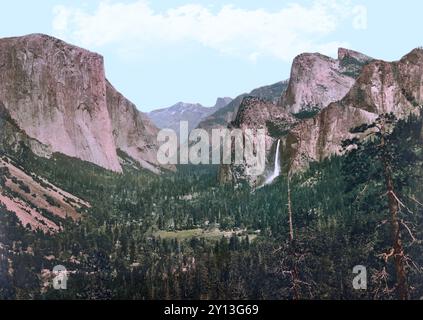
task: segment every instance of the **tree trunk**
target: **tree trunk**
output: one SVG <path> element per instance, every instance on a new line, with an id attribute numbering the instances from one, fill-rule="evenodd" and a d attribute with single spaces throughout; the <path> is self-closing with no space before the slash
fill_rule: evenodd
<path id="1" fill-rule="evenodd" d="M 294 240 L 293 220 L 292 213 L 292 207 L 291 196 L 290 179 L 290 175 L 288 175 L 287 190 L 288 188 L 288 210 L 289 228 L 290 242 L 292 243 Z"/>
<path id="2" fill-rule="evenodd" d="M 292 280 L 293 300 L 300 300 L 299 292 L 298 283 L 299 274 L 296 259 L 296 254 L 294 234 L 293 223 L 293 217 L 292 208 L 291 193 L 290 182 L 291 176 L 289 172 L 287 179 L 287 188 L 288 198 L 287 200 L 289 227 L 290 253 L 291 254 L 293 267 L 292 268 Z"/>
<path id="3" fill-rule="evenodd" d="M 408 291 L 407 278 L 405 269 L 404 254 L 401 238 L 400 229 L 400 223 L 398 215 L 399 213 L 399 204 L 394 191 L 394 186 L 392 176 L 392 170 L 391 165 L 385 154 L 383 161 L 384 165 L 384 171 L 386 187 L 391 218 L 391 222 L 393 246 L 393 253 L 396 272 L 397 284 L 397 289 L 398 295 L 400 300 L 408 300 Z M 382 147 L 386 146 L 385 145 L 385 140 L 382 136 Z"/>

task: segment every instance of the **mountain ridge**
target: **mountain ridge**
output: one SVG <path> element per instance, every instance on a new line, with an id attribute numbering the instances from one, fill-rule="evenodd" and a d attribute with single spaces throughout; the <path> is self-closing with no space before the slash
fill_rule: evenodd
<path id="1" fill-rule="evenodd" d="M 179 102 L 170 107 L 154 110 L 148 113 L 148 115 L 158 128 L 163 129 L 173 129 L 179 136 L 180 126 L 180 121 L 187 121 L 189 126 L 189 131 L 195 129 L 202 120 L 223 108 L 233 101 L 228 96 L 223 98 L 217 98 L 215 105 L 209 108 L 198 103 L 189 103 Z"/>
<path id="2" fill-rule="evenodd" d="M 286 89 L 289 80 L 285 80 L 269 85 L 260 87 L 253 90 L 249 93 L 245 93 L 238 96 L 234 99 L 225 107 L 212 114 L 199 123 L 198 128 L 206 130 L 210 132 L 214 128 L 224 128 L 232 122 L 236 118 L 239 108 L 242 103 L 243 99 L 249 96 L 260 98 L 276 104 L 282 94 Z"/>

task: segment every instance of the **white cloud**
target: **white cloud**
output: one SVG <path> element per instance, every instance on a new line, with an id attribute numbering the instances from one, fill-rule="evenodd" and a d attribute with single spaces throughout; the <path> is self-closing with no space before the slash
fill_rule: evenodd
<path id="1" fill-rule="evenodd" d="M 291 4 L 278 11 L 270 12 L 263 9 L 247 10 L 228 5 L 215 12 L 205 6 L 197 4 L 190 4 L 177 7 L 161 12 L 155 12 L 145 0 L 138 0 L 127 4 L 102 1 L 94 12 L 67 6 L 58 6 L 54 8 L 53 28 L 56 35 L 65 39 L 88 47 L 115 46 L 122 52 L 142 52 L 142 48 L 168 46 L 188 42 L 198 43 L 221 53 L 244 58 L 254 62 L 259 58 L 268 56 L 286 61 L 291 60 L 296 54 L 307 51 L 317 51 L 327 54 L 333 54 L 338 47 L 346 44 L 339 41 L 329 41 L 324 38 L 334 34 L 342 24 L 353 19 L 351 6 L 348 0 L 317 0 L 308 5 Z"/>

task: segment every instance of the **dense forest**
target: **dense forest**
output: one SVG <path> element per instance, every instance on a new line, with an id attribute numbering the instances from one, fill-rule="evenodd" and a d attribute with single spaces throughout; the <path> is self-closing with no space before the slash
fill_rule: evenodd
<path id="1" fill-rule="evenodd" d="M 65 221 L 62 232 L 52 235 L 25 229 L 13 215 L 0 206 L 0 299 L 398 299 L 419 299 L 423 297 L 423 180 L 422 117 L 413 116 L 400 122 L 386 114 L 371 126 L 355 130 L 371 130 L 374 134 L 363 143 L 357 140 L 345 141 L 344 147 L 350 150 L 345 156 L 328 159 L 320 163 L 312 163 L 307 171 L 293 175 L 282 175 L 274 184 L 255 190 L 246 184 L 219 185 L 216 178 L 218 168 L 214 166 L 179 166 L 177 173 L 169 172 L 159 176 L 127 166 L 123 175 L 116 174 L 82 161 L 57 154 L 51 159 L 38 158 L 25 148 L 9 157 L 24 168 L 46 178 L 62 188 L 90 202 L 93 207 L 82 211 L 83 218 L 79 222 Z M 70 273 L 67 290 L 56 290 L 45 284 L 44 270 L 52 270 L 55 265 L 64 265 Z M 368 275 L 368 290 L 355 290 L 352 285 L 354 276 L 353 268 L 358 265 L 366 266 Z"/>

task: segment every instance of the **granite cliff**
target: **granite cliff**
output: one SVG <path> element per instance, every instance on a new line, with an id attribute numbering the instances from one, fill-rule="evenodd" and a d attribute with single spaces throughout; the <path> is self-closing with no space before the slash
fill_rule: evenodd
<path id="1" fill-rule="evenodd" d="M 122 172 L 117 150 L 121 149 L 147 169 L 158 172 L 158 165 L 154 155 L 157 148 L 155 140 L 157 129 L 143 113 L 139 112 L 135 106 L 125 98 L 106 80 L 103 57 L 97 54 L 42 34 L 34 34 L 22 37 L 0 39 L 0 103 L 18 128 L 39 145 L 37 149 L 43 149 L 59 153 L 93 163 L 103 168 L 117 172 Z"/>

